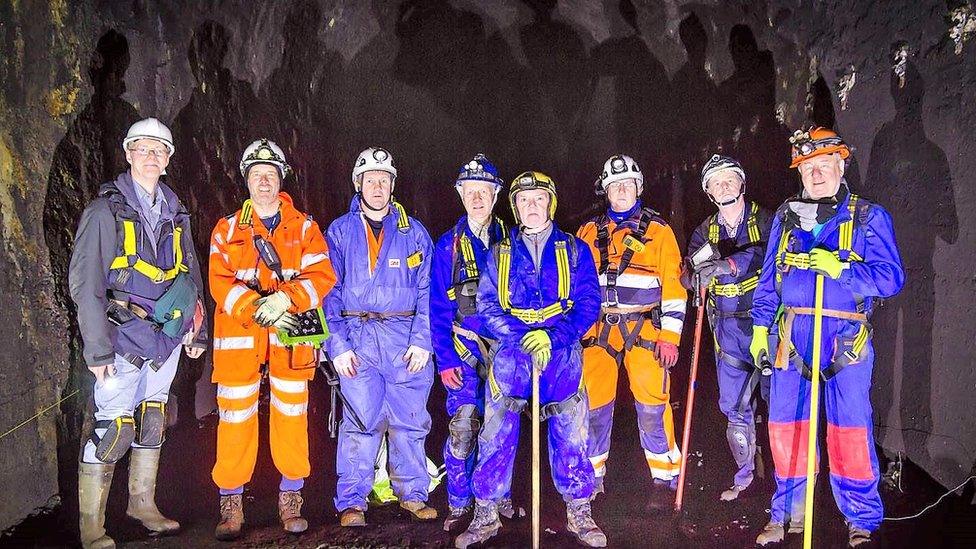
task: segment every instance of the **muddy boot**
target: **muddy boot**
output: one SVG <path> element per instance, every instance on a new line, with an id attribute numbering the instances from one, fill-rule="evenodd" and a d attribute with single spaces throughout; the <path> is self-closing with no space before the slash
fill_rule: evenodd
<path id="1" fill-rule="evenodd" d="M 850 523 L 849 528 L 849 547 L 856 547 L 871 542 L 871 532 L 865 529 L 860 528 Z"/>
<path id="2" fill-rule="evenodd" d="M 757 536 L 756 544 L 760 546 L 765 546 L 774 543 L 780 543 L 784 540 L 785 534 L 784 524 L 779 522 L 770 521 L 764 528 L 761 533 Z"/>
<path id="3" fill-rule="evenodd" d="M 301 517 L 301 508 L 303 503 L 303 499 L 300 491 L 281 491 L 279 494 L 278 507 L 279 517 L 285 531 L 294 534 L 299 534 L 305 532 L 308 526 L 307 520 Z"/>
<path id="4" fill-rule="evenodd" d="M 513 503 L 512 499 L 510 498 L 504 498 L 499 501 L 497 505 L 499 515 L 507 519 L 524 518 L 526 515 L 525 509 L 521 507 L 516 508 Z"/>
<path id="5" fill-rule="evenodd" d="M 590 502 L 589 498 L 579 498 L 571 501 L 567 503 L 567 529 L 576 536 L 579 542 L 588 547 L 606 547 L 607 543 L 607 537 L 603 532 L 595 523 L 592 517 Z"/>
<path id="6" fill-rule="evenodd" d="M 493 502 L 477 501 L 475 507 L 473 519 L 467 530 L 458 536 L 455 540 L 455 547 L 458 549 L 465 549 L 471 545 L 484 542 L 496 535 L 501 526 L 499 518 L 497 504 Z"/>
<path id="7" fill-rule="evenodd" d="M 669 481 L 654 478 L 652 482 L 651 493 L 647 505 L 647 511 L 654 513 L 658 513 L 669 512 L 673 510 L 677 483 L 676 479 Z"/>
<path id="8" fill-rule="evenodd" d="M 747 486 L 734 485 L 726 490 L 722 492 L 720 496 L 720 500 L 725 502 L 732 501 L 738 498 L 741 493 L 746 490 Z"/>
<path id="9" fill-rule="evenodd" d="M 366 522 L 364 512 L 363 510 L 357 507 L 352 507 L 342 511 L 340 514 L 340 526 L 345 527 L 362 527 L 366 526 Z"/>
<path id="10" fill-rule="evenodd" d="M 106 535 L 104 527 L 106 503 L 114 472 L 114 464 L 93 464 L 81 462 L 79 466 L 79 520 L 80 538 L 82 545 L 85 549 L 110 549 L 115 547 L 115 541 Z"/>
<path id="11" fill-rule="evenodd" d="M 126 515 L 137 520 L 154 535 L 168 535 L 178 532 L 180 528 L 179 523 L 162 515 L 156 505 L 155 500 L 156 481 L 160 455 L 160 448 L 131 448 L 130 456 L 128 486 L 129 492 L 129 501 Z"/>
<path id="12" fill-rule="evenodd" d="M 595 477 L 594 488 L 591 497 L 591 501 L 596 499 L 597 495 L 605 493 L 604 482 L 604 477 Z"/>
<path id="13" fill-rule="evenodd" d="M 222 541 L 229 541 L 237 539 L 241 534 L 244 518 L 241 493 L 232 495 L 220 496 L 220 520 L 215 530 L 215 538 Z"/>
<path id="14" fill-rule="evenodd" d="M 425 502 L 417 501 L 403 501 L 399 504 L 401 508 L 411 513 L 416 519 L 423 520 L 431 520 L 436 519 L 438 515 L 436 509 L 427 506 Z"/>
<path id="15" fill-rule="evenodd" d="M 474 506 L 469 505 L 460 507 L 450 506 L 448 515 L 443 524 L 443 530 L 447 532 L 451 531 L 453 527 L 457 525 L 462 519 L 472 511 L 473 507 Z"/>

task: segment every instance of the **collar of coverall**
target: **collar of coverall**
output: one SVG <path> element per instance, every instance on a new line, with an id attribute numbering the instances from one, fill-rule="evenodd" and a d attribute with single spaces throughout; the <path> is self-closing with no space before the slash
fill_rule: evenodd
<path id="1" fill-rule="evenodd" d="M 792 221 L 805 231 L 810 231 L 816 226 L 827 222 L 839 211 L 839 207 L 845 200 L 850 193 L 845 179 L 841 179 L 841 183 L 836 194 L 832 197 L 815 200 L 810 198 L 805 190 L 798 195 L 787 201 L 788 209 L 787 217 L 793 217 Z"/>

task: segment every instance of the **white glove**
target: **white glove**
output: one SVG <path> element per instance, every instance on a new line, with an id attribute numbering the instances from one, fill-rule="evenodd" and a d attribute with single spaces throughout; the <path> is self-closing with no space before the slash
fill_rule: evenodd
<path id="1" fill-rule="evenodd" d="M 258 299 L 255 303 L 258 307 L 253 316 L 254 320 L 263 327 L 269 327 L 281 317 L 288 309 L 291 305 L 291 301 L 288 295 L 282 291 L 278 291 L 268 296 Z"/>
<path id="2" fill-rule="evenodd" d="M 338 374 L 344 377 L 351 378 L 357 375 L 357 367 L 359 363 L 358 357 L 355 354 L 351 349 L 335 357 L 332 362 Z"/>
<path id="3" fill-rule="evenodd" d="M 271 325 L 278 330 L 289 334 L 293 331 L 297 330 L 300 326 L 300 322 L 298 316 L 288 312 L 285 312 L 276 320 Z"/>
<path id="4" fill-rule="evenodd" d="M 411 345 L 408 349 L 404 356 L 404 361 L 408 363 L 407 368 L 408 372 L 413 373 L 419 372 L 425 367 L 429 360 L 430 356 L 430 352 L 419 347 Z"/>

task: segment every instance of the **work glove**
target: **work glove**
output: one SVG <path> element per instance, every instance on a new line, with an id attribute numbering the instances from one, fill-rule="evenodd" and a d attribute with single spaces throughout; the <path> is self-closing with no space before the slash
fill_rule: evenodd
<path id="1" fill-rule="evenodd" d="M 753 359 L 755 368 L 762 368 L 762 362 L 768 360 L 768 342 L 769 328 L 764 326 L 754 325 L 752 335 L 750 346 L 750 353 Z"/>
<path id="2" fill-rule="evenodd" d="M 441 380 L 445 387 L 456 390 L 462 388 L 462 376 L 460 367 L 455 367 L 440 372 Z"/>
<path id="3" fill-rule="evenodd" d="M 534 368 L 540 371 L 544 371 L 551 359 L 552 351 L 552 342 L 547 332 L 543 329 L 531 330 L 523 336 L 520 343 L 524 352 L 531 355 Z"/>
<path id="4" fill-rule="evenodd" d="M 403 358 L 407 365 L 408 372 L 413 373 L 420 372 L 428 363 L 430 356 L 430 352 L 417 346 L 411 345 L 408 349 Z"/>
<path id="5" fill-rule="evenodd" d="M 288 309 L 292 304 L 288 295 L 282 291 L 278 291 L 268 296 L 260 298 L 255 302 L 257 308 L 253 316 L 254 320 L 260 325 L 264 327 L 272 326 Z"/>
<path id="6" fill-rule="evenodd" d="M 844 269 L 849 267 L 848 263 L 840 261 L 833 253 L 823 249 L 817 248 L 810 251 L 810 268 L 816 272 L 829 277 L 835 280 L 839 278 Z"/>
<path id="7" fill-rule="evenodd" d="M 540 372 L 544 372 L 550 361 L 552 356 L 552 352 L 550 348 L 543 348 L 530 354 L 532 361 L 533 367 Z"/>
<path id="8" fill-rule="evenodd" d="M 333 359 L 332 362 L 338 374 L 344 377 L 351 378 L 357 375 L 357 366 L 359 365 L 359 361 L 353 350 L 351 349 L 340 354 Z"/>
<path id="9" fill-rule="evenodd" d="M 665 369 L 669 369 L 675 365 L 678 359 L 679 352 L 678 348 L 675 344 L 661 340 L 656 341 L 654 353 L 659 362 Z"/>
<path id="10" fill-rule="evenodd" d="M 733 264 L 731 260 L 721 258 L 704 262 L 697 270 L 699 275 L 700 283 L 703 287 L 709 286 L 712 280 L 718 276 L 723 275 L 729 275 L 733 274 Z"/>
<path id="11" fill-rule="evenodd" d="M 273 327 L 278 330 L 290 335 L 291 332 L 297 330 L 300 326 L 300 321 L 298 316 L 289 312 L 285 312 L 276 320 L 272 324 Z"/>

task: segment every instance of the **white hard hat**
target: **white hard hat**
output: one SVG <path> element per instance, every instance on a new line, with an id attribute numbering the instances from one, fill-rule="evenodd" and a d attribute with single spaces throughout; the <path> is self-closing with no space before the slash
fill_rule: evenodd
<path id="1" fill-rule="evenodd" d="M 392 155 L 386 150 L 382 148 L 370 147 L 361 152 L 357 158 L 352 173 L 352 180 L 357 192 L 361 189 L 358 180 L 359 176 L 366 172 L 376 170 L 391 173 L 393 183 L 397 175 L 397 171 L 394 165 Z"/>
<path id="2" fill-rule="evenodd" d="M 242 176 L 247 177 L 247 171 L 252 165 L 259 164 L 268 164 L 276 167 L 279 173 L 279 177 L 283 179 L 291 172 L 291 168 L 287 163 L 282 149 L 273 142 L 265 138 L 254 140 L 244 151 L 240 164 L 240 169 Z"/>
<path id="3" fill-rule="evenodd" d="M 644 175 L 637 164 L 632 157 L 620 154 L 610 157 L 605 163 L 598 182 L 604 191 L 610 184 L 620 180 L 631 179 L 636 179 L 638 196 L 643 192 Z"/>
<path id="4" fill-rule="evenodd" d="M 746 179 L 744 171 L 741 165 L 738 161 L 731 157 L 718 154 L 714 154 L 705 164 L 702 169 L 701 176 L 701 182 L 702 190 L 707 193 L 707 185 L 708 181 L 711 177 L 719 172 L 726 170 L 731 170 L 739 177 L 744 185 Z"/>
<path id="5" fill-rule="evenodd" d="M 156 140 L 164 144 L 167 148 L 170 156 L 175 155 L 175 147 L 170 129 L 155 118 L 150 117 L 139 121 L 130 126 L 126 136 L 122 143 L 123 151 L 127 151 L 129 143 L 142 139 L 151 139 Z"/>

